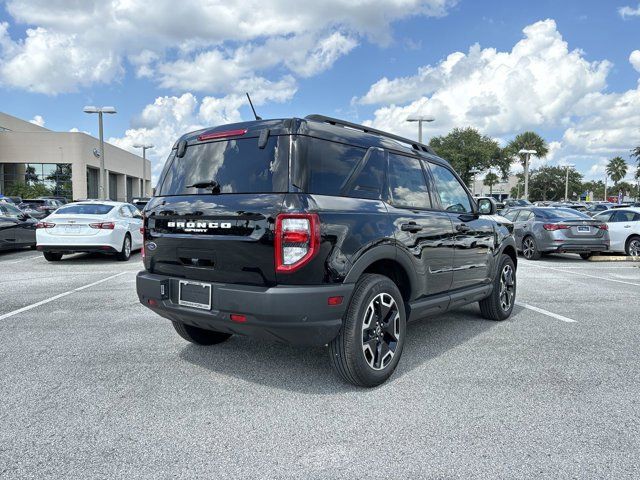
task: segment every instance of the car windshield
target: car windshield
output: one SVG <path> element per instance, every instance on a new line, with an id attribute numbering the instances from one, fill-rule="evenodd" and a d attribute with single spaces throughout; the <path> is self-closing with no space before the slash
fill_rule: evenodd
<path id="1" fill-rule="evenodd" d="M 110 205 L 100 204 L 77 204 L 60 208 L 56 212 L 56 214 L 62 214 L 67 215 L 71 214 L 86 215 L 104 215 L 110 212 L 114 207 Z"/>
<path id="2" fill-rule="evenodd" d="M 539 213 L 545 218 L 549 219 L 568 220 L 587 219 L 591 219 L 591 217 L 579 211 L 567 208 L 554 208 L 549 210 L 540 210 Z"/>

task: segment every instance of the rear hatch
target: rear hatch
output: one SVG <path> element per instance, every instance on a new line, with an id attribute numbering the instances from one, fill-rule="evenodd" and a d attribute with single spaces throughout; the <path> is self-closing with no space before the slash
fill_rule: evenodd
<path id="1" fill-rule="evenodd" d="M 225 132 L 216 132 L 215 141 L 206 141 L 206 134 L 202 134 L 188 143 L 181 158 L 177 148 L 172 151 L 158 184 L 157 194 L 145 208 L 145 266 L 150 272 L 193 280 L 266 286 L 276 284 L 274 257 L 274 220 L 281 210 L 288 184 L 289 136 L 272 135 L 259 141 L 260 132 L 248 132 L 244 129 L 233 129 L 227 137 Z"/>

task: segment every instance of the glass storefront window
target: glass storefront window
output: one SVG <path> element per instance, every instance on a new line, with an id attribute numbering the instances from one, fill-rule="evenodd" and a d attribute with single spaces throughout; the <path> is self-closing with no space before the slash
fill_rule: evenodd
<path id="1" fill-rule="evenodd" d="M 22 163 L 0 164 L 0 193 L 11 196 L 19 196 L 25 198 L 32 198 L 40 196 L 60 196 L 68 199 L 72 198 L 71 164 Z"/>

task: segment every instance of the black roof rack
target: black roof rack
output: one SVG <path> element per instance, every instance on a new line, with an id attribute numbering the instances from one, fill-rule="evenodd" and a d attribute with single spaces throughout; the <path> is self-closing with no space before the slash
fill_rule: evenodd
<path id="1" fill-rule="evenodd" d="M 436 155 L 435 151 L 429 146 L 406 138 L 369 127 L 338 119 L 318 114 L 313 114 L 305 117 L 305 119 L 315 121 L 326 123 L 337 126 L 345 127 L 361 131 L 365 133 L 369 133 L 381 136 L 395 140 L 401 143 L 411 145 L 413 149 L 430 153 L 431 154 Z"/>

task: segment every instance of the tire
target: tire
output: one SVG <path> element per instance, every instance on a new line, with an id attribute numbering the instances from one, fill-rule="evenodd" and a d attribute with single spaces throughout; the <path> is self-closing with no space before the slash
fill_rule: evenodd
<path id="1" fill-rule="evenodd" d="M 124 238 L 123 243 L 122 250 L 115 255 L 119 261 L 127 261 L 130 259 L 132 246 L 131 240 L 131 236 L 127 233 Z"/>
<path id="2" fill-rule="evenodd" d="M 522 252 L 524 257 L 528 260 L 539 260 L 541 257 L 541 253 L 538 248 L 537 244 L 534 237 L 530 235 L 523 237 L 522 246 Z"/>
<path id="3" fill-rule="evenodd" d="M 373 387 L 384 383 L 393 373 L 401 357 L 406 335 L 406 313 L 403 298 L 396 284 L 386 276 L 374 274 L 364 274 L 358 281 L 344 317 L 340 334 L 329 343 L 329 353 L 331 364 L 340 377 L 351 384 L 362 387 Z M 378 325 L 378 319 L 382 319 L 381 325 Z"/>
<path id="4" fill-rule="evenodd" d="M 493 289 L 490 296 L 480 301 L 479 304 L 482 316 L 488 320 L 501 321 L 506 320 L 511 315 L 515 303 L 517 282 L 516 279 L 516 270 L 512 259 L 507 255 L 502 255 L 493 284 Z"/>
<path id="5" fill-rule="evenodd" d="M 626 254 L 632 256 L 640 256 L 640 236 L 635 235 L 629 237 L 626 242 L 625 249 Z"/>
<path id="6" fill-rule="evenodd" d="M 199 345 L 212 345 L 224 342 L 230 338 L 232 334 L 222 333 L 204 329 L 178 322 L 173 321 L 172 323 L 175 330 L 181 337 L 189 342 Z"/>
<path id="7" fill-rule="evenodd" d="M 63 255 L 62 253 L 48 252 L 44 251 L 43 254 L 45 259 L 50 262 L 56 262 L 61 260 Z"/>
<path id="8" fill-rule="evenodd" d="M 579 254 L 580 256 L 583 260 L 587 260 L 591 258 L 593 255 L 592 251 L 587 253 L 581 253 Z"/>

